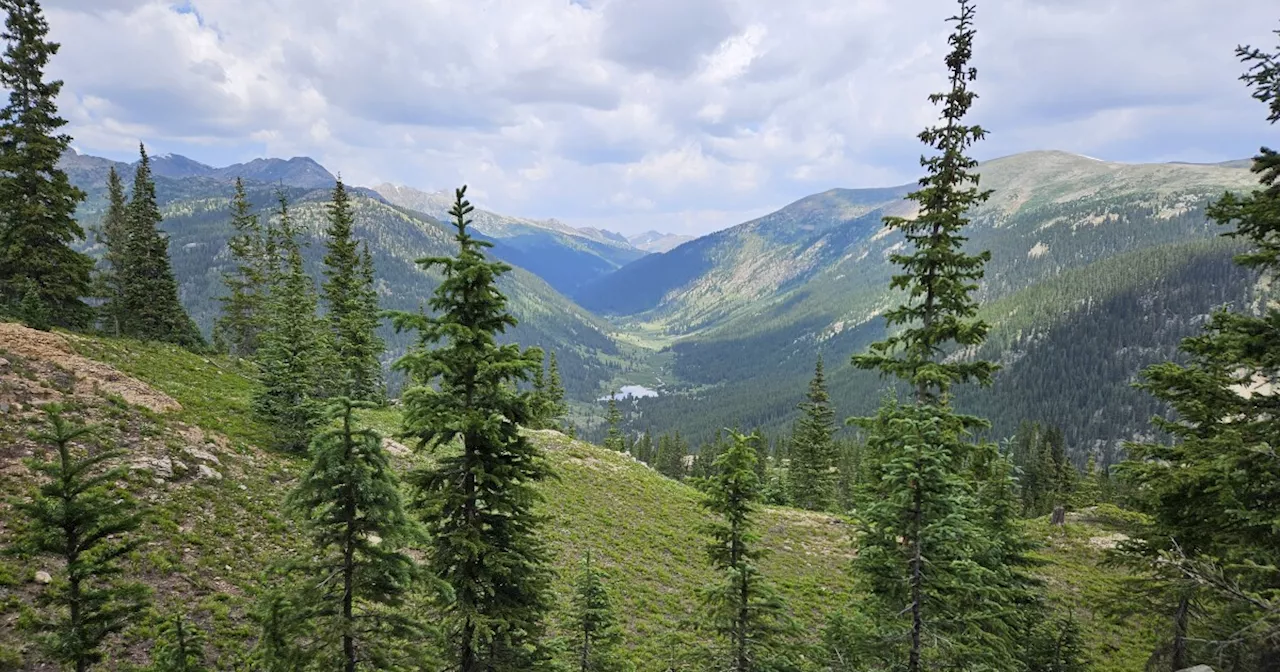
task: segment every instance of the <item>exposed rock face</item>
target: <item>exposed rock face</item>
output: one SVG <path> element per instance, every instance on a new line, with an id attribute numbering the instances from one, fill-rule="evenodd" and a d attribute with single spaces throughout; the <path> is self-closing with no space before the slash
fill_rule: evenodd
<path id="1" fill-rule="evenodd" d="M 130 464 L 133 469 L 144 471 L 150 471 L 156 478 L 164 480 L 170 480 L 175 476 L 175 471 L 173 461 L 168 457 L 150 457 L 142 456 L 134 459 Z"/>
<path id="2" fill-rule="evenodd" d="M 182 406 L 171 397 L 109 365 L 88 359 L 75 353 L 63 335 L 38 331 L 15 323 L 0 323 L 0 347 L 20 358 L 42 361 L 64 370 L 71 379 L 76 394 L 95 394 L 99 391 L 118 396 L 130 403 L 158 413 L 180 410 Z M 10 366 L 7 360 L 3 368 Z"/>
<path id="3" fill-rule="evenodd" d="M 183 453 L 190 457 L 198 462 L 208 463 L 215 465 L 221 465 L 220 461 L 216 456 L 209 452 L 200 448 L 188 446 L 183 449 Z"/>
<path id="4" fill-rule="evenodd" d="M 52 581 L 52 577 L 48 572 L 42 571 L 37 571 L 34 576 L 34 581 L 39 584 L 46 585 L 50 584 Z"/>
<path id="5" fill-rule="evenodd" d="M 408 447 L 403 444 L 388 438 L 383 438 L 382 443 L 383 449 L 388 453 L 395 456 L 402 457 L 410 455 L 412 451 Z"/>
<path id="6" fill-rule="evenodd" d="M 197 466 L 198 472 L 197 476 L 201 479 L 218 480 L 222 480 L 223 476 L 221 473 L 204 464 L 201 464 Z"/>

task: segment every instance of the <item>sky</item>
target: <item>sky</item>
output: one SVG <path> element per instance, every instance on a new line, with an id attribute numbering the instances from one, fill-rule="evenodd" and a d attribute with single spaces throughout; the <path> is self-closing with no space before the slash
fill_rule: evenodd
<path id="1" fill-rule="evenodd" d="M 927 96 L 946 87 L 944 59 L 954 0 L 135 0 L 44 0 L 52 39 L 63 44 L 48 73 L 66 82 L 58 103 L 78 151 L 123 160 L 133 159 L 140 140 L 154 153 L 175 152 L 217 167 L 258 157 L 310 156 L 354 185 L 397 183 L 431 191 L 467 184 L 472 202 L 486 210 L 632 233 L 651 229 L 695 235 L 734 225 L 828 188 L 902 185 L 921 176 L 918 133 L 938 118 Z M 1280 9 L 1274 0 L 981 0 L 977 3 L 975 55 L 977 103 L 968 118 L 990 132 L 971 152 L 980 161 L 1029 150 L 1056 149 L 1122 162 L 1217 161 L 1249 157 L 1263 144 L 1280 145 L 1280 125 L 1267 125 L 1265 106 L 1251 99 L 1233 50 L 1239 43 L 1280 50 Z"/>

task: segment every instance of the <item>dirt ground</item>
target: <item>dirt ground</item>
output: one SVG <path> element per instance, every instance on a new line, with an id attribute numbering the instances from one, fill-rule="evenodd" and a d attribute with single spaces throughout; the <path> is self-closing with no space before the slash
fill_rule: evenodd
<path id="1" fill-rule="evenodd" d="M 30 362 L 53 366 L 65 372 L 76 395 L 94 395 L 99 391 L 118 396 L 130 403 L 158 413 L 182 409 L 180 404 L 171 397 L 108 365 L 85 358 L 75 353 L 63 335 L 39 331 L 14 323 L 0 323 L 0 358 L 7 352 Z M 0 363 L 0 376 L 5 373 L 6 365 Z"/>

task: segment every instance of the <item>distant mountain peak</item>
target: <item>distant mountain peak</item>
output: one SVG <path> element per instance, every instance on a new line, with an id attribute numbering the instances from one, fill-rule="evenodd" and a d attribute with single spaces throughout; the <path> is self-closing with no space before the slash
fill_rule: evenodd
<path id="1" fill-rule="evenodd" d="M 248 162 L 217 168 L 179 154 L 166 152 L 150 156 L 153 173 L 158 176 L 173 179 L 200 177 L 226 181 L 231 181 L 238 177 L 244 180 L 312 189 L 332 187 L 336 179 L 326 168 L 310 157 L 299 156 L 288 159 L 270 158 L 256 158 Z M 100 170 L 102 174 L 100 179 L 104 180 L 108 166 L 116 166 L 118 170 L 131 169 L 137 165 L 137 161 L 125 163 L 85 154 L 74 148 L 68 148 L 60 160 L 64 165 L 75 166 L 85 170 Z"/>
<path id="2" fill-rule="evenodd" d="M 591 228 L 575 228 L 553 218 L 541 219 L 503 215 L 477 208 L 473 217 L 478 228 L 488 235 L 501 235 L 501 229 L 511 226 L 532 227 L 628 249 L 633 247 L 620 235 Z M 454 194 L 450 191 L 429 191 L 391 183 L 384 183 L 373 188 L 394 204 L 439 218 L 447 217 L 447 213 L 453 202 Z"/>
<path id="3" fill-rule="evenodd" d="M 627 242 L 641 250 L 653 253 L 661 253 L 669 251 L 686 242 L 694 240 L 695 236 L 659 232 L 655 230 L 650 230 L 643 233 L 627 237 Z"/>

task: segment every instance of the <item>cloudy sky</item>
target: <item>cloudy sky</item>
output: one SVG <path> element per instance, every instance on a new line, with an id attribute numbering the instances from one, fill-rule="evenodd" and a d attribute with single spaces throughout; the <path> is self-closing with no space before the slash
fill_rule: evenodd
<path id="1" fill-rule="evenodd" d="M 311 156 L 356 185 L 396 182 L 432 191 L 468 182 L 477 206 L 500 212 L 636 232 L 651 228 L 695 234 L 729 226 L 829 187 L 887 186 L 915 180 L 922 148 L 915 135 L 937 115 L 925 96 L 944 87 L 943 60 L 953 0 L 184 0 L 44 0 L 53 38 L 63 44 L 50 72 L 67 82 L 59 103 L 80 151 L 129 161 L 140 139 L 155 153 L 174 152 L 218 166 L 262 156 Z M 1267 126 L 1265 107 L 1250 98 L 1232 50 L 1240 42 L 1275 49 L 1280 12 L 1275 0 L 985 0 L 978 3 L 976 54 L 978 104 L 970 118 L 988 128 L 991 136 L 973 151 L 980 160 L 1035 149 L 1061 149 L 1116 161 L 1217 161 L 1249 156 L 1262 144 L 1280 144 L 1280 126 Z"/>

